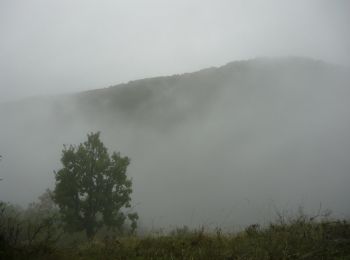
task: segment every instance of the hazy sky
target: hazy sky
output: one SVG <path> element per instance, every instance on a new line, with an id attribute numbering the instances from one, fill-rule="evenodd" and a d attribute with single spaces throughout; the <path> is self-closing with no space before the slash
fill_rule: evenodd
<path id="1" fill-rule="evenodd" d="M 245 0 L 240 1 L 226 0 L 178 0 L 174 1 L 158 0 L 93 1 L 83 0 L 59 0 L 55 1 L 37 0 L 0 0 L 0 102 L 27 96 L 69 92 L 104 87 L 131 80 L 147 77 L 194 71 L 205 67 L 221 65 L 233 60 L 254 58 L 258 56 L 293 55 L 314 57 L 336 63 L 349 65 L 350 49 L 350 1 L 320 0 L 277 1 Z"/>

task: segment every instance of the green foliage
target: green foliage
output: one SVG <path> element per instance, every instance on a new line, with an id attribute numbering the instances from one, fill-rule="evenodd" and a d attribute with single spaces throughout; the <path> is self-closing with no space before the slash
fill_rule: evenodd
<path id="1" fill-rule="evenodd" d="M 7 233 L 8 237 L 1 236 L 0 259 L 115 259 L 253 259 L 259 260 L 265 259 L 350 259 L 350 225 L 349 221 L 329 220 L 316 221 L 307 217 L 298 217 L 273 223 L 264 227 L 255 224 L 248 227 L 242 232 L 235 234 L 223 234 L 220 229 L 213 233 L 206 233 L 203 228 L 199 230 L 191 230 L 186 226 L 174 230 L 167 235 L 151 235 L 144 237 L 135 236 L 95 238 L 90 241 L 64 247 L 45 242 L 37 235 L 33 242 L 29 243 L 26 233 L 28 217 L 22 219 L 16 215 L 20 210 L 7 204 L 6 208 L 7 212 L 6 217 L 0 210 L 0 230 L 2 235 Z M 17 230 L 21 233 L 20 238 L 14 243 Z M 15 228 L 19 223 L 19 229 Z M 46 233 L 40 231 L 42 235 Z"/>
<path id="2" fill-rule="evenodd" d="M 131 232 L 132 234 L 136 231 L 137 227 L 137 221 L 139 218 L 139 217 L 137 213 L 129 213 L 128 216 L 128 218 L 131 223 Z"/>
<path id="3" fill-rule="evenodd" d="M 54 201 L 58 204 L 65 226 L 68 231 L 80 231 L 84 230 L 89 238 L 94 237 L 95 233 L 103 226 L 110 228 L 115 228 L 122 229 L 124 223 L 127 216 L 122 212 L 122 208 L 130 208 L 131 195 L 132 191 L 132 184 L 131 180 L 127 178 L 126 171 L 130 161 L 128 157 L 123 157 L 118 153 L 114 153 L 109 157 L 107 149 L 100 140 L 100 132 L 88 134 L 88 140 L 78 146 L 74 146 L 64 147 L 61 161 L 63 165 L 62 169 L 55 173 L 56 185 L 53 195 Z M 132 230 L 136 229 L 137 213 L 130 213 L 128 216 L 132 223 Z"/>
<path id="4" fill-rule="evenodd" d="M 263 228 L 257 225 L 252 225 L 242 232 L 237 234 L 205 233 L 203 229 L 196 231 L 190 231 L 185 228 L 184 232 L 177 230 L 167 236 L 131 237 L 101 241 L 95 241 L 91 243 L 85 244 L 71 251 L 66 251 L 67 258 L 72 259 L 254 259 L 258 260 L 267 259 L 350 259 L 350 223 L 346 221 L 327 221 L 321 222 L 294 220 L 289 223 L 281 224 L 272 224 Z"/>
<path id="5" fill-rule="evenodd" d="M 57 210 L 58 209 L 47 207 L 47 202 L 49 191 L 47 191 L 39 198 L 39 202 L 31 203 L 27 209 L 23 209 L 12 205 L 8 203 L 0 202 L 0 259 L 18 259 L 23 256 L 39 258 L 42 256 L 48 257 L 54 250 L 55 243 L 61 238 L 62 232 Z"/>

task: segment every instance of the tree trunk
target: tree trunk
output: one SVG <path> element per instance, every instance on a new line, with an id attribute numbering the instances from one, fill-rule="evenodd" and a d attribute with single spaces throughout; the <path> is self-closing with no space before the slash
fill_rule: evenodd
<path id="1" fill-rule="evenodd" d="M 89 241 L 90 239 L 90 241 L 93 240 L 94 236 L 95 236 L 96 232 L 93 226 L 92 225 L 88 225 L 86 228 L 86 235 Z"/>

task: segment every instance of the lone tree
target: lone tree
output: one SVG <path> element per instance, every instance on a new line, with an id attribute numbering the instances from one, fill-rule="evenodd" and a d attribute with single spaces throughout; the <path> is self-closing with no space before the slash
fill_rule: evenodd
<path id="1" fill-rule="evenodd" d="M 130 203 L 132 190 L 132 184 L 131 180 L 127 178 L 126 171 L 130 161 L 128 157 L 123 157 L 118 153 L 114 153 L 110 156 L 105 146 L 100 140 L 100 132 L 87 134 L 88 140 L 77 146 L 64 146 L 61 161 L 63 165 L 62 169 L 55 173 L 56 185 L 53 194 L 53 200 L 59 207 L 66 229 L 71 232 L 84 230 L 89 239 L 93 238 L 100 227 L 105 226 L 112 229 L 117 228 L 121 230 L 126 219 L 128 217 L 131 222 L 131 230 L 134 231 L 137 226 L 136 222 L 138 218 L 137 213 L 123 213 L 122 210 L 131 207 Z"/>

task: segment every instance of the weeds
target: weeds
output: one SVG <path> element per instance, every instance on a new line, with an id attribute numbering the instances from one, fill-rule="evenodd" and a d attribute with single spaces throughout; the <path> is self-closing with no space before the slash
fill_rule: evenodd
<path id="1" fill-rule="evenodd" d="M 275 222 L 263 227 L 257 224 L 249 226 L 244 230 L 235 234 L 224 234 L 219 228 L 212 232 L 205 232 L 204 228 L 197 230 L 191 230 L 187 227 L 178 228 L 165 235 L 138 237 L 134 235 L 121 237 L 109 236 L 102 238 L 97 238 L 92 241 L 81 241 L 70 245 L 56 244 L 52 239 L 55 232 L 53 223 L 42 221 L 30 223 L 22 220 L 16 211 L 1 203 L 0 214 L 0 259 L 7 259 L 149 259 L 291 259 L 350 259 L 350 222 L 345 220 L 331 220 L 327 218 L 318 216 L 308 217 L 303 214 L 289 218 L 280 215 Z"/>

